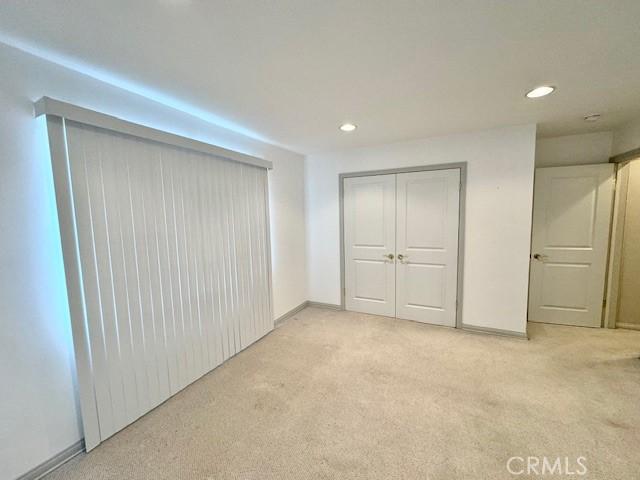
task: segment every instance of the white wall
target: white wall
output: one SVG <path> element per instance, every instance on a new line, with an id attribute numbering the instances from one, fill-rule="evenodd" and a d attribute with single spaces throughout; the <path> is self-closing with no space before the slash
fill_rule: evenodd
<path id="1" fill-rule="evenodd" d="M 527 299 L 536 129 L 533 124 L 462 135 L 454 135 L 308 156 L 306 162 L 307 245 L 310 301 L 340 304 L 339 217 L 339 200 L 338 173 L 468 161 L 464 273 L 463 322 L 468 325 L 501 329 L 521 333 L 526 331 Z"/>
<path id="2" fill-rule="evenodd" d="M 612 154 L 615 155 L 635 149 L 640 148 L 640 117 L 622 126 L 614 131 Z"/>
<path id="3" fill-rule="evenodd" d="M 270 173 L 274 300 L 275 316 L 279 316 L 306 300 L 304 193 L 304 164 L 302 156 L 243 136 L 62 67 L 0 44 L 0 226 L 0 377 L 3 381 L 0 402 L 0 478 L 12 479 L 43 462 L 80 439 L 81 435 L 75 389 L 75 371 L 51 171 L 43 121 L 33 119 L 32 101 L 46 95 L 125 118 L 129 120 L 267 158 L 274 162 L 274 170 Z"/>
<path id="4" fill-rule="evenodd" d="M 538 139 L 536 143 L 536 167 L 541 167 L 575 165 L 603 163 L 608 163 L 611 153 L 613 138 L 613 132 L 597 132 L 591 133 Z"/>
<path id="5" fill-rule="evenodd" d="M 270 173 L 270 212 L 271 220 L 274 317 L 278 318 L 308 300 L 306 264 L 305 213 L 304 175 L 305 167 L 303 156 L 281 150 L 277 155 L 269 158 L 274 161 L 274 168 Z"/>

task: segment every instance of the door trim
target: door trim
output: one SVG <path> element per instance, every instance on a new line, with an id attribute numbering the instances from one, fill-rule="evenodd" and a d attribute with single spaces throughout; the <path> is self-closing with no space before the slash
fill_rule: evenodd
<path id="1" fill-rule="evenodd" d="M 608 259 L 605 286 L 605 304 L 603 314 L 603 328 L 616 328 L 621 324 L 617 322 L 618 316 L 619 290 L 622 261 L 622 254 L 628 189 L 630 161 L 620 163 L 617 162 L 614 173 L 615 179 L 613 204 L 612 209 L 612 218 L 610 227 Z"/>
<path id="2" fill-rule="evenodd" d="M 458 234 L 458 264 L 456 310 L 456 328 L 466 328 L 462 321 L 463 299 L 463 286 L 465 227 L 465 221 L 467 170 L 467 162 L 450 163 L 387 169 L 340 173 L 339 178 L 339 221 L 340 255 L 340 309 L 345 311 L 345 257 L 344 234 L 344 179 L 347 178 L 429 171 L 439 170 L 460 169 L 460 174 Z"/>

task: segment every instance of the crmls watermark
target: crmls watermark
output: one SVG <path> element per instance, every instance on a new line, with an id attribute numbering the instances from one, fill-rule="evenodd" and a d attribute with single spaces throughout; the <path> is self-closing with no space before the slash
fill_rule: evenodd
<path id="1" fill-rule="evenodd" d="M 576 458 L 575 460 L 569 457 L 548 457 L 544 456 L 540 457 L 534 456 L 523 457 L 515 456 L 508 459 L 506 464 L 506 468 L 509 473 L 513 475 L 535 475 L 542 476 L 550 475 L 583 476 L 588 473 L 587 458 L 582 456 Z"/>

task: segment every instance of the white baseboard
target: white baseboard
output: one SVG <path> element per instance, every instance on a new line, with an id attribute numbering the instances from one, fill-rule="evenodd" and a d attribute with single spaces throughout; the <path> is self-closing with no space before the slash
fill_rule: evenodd
<path id="1" fill-rule="evenodd" d="M 308 301 L 306 306 L 317 308 L 336 310 L 343 310 L 343 309 L 340 305 L 334 304 L 324 303 L 320 302 Z"/>
<path id="2" fill-rule="evenodd" d="M 22 475 L 15 480 L 37 480 L 46 475 L 84 451 L 85 449 L 84 438 L 59 453 L 50 459 L 46 461 Z"/>
<path id="3" fill-rule="evenodd" d="M 528 335 L 525 333 L 508 330 L 487 327 L 475 326 L 471 325 L 463 324 L 460 329 L 466 331 L 473 333 L 485 334 L 503 336 L 513 337 L 528 340 Z"/>
<path id="4" fill-rule="evenodd" d="M 299 305 L 295 307 L 275 320 L 274 325 L 277 327 L 289 318 L 293 316 L 303 310 L 307 307 L 309 303 L 308 301 L 304 301 Z"/>
<path id="5" fill-rule="evenodd" d="M 275 320 L 274 323 L 275 327 L 277 327 L 285 321 L 301 311 L 308 307 L 327 309 L 336 310 L 342 310 L 342 307 L 340 305 L 310 301 L 306 301 L 295 307 Z"/>
<path id="6" fill-rule="evenodd" d="M 624 323 L 617 322 L 616 324 L 616 328 L 628 329 L 633 330 L 640 330 L 640 324 Z"/>

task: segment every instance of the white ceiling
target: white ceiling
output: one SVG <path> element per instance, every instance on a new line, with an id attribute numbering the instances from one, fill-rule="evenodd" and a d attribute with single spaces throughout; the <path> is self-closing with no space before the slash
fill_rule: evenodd
<path id="1" fill-rule="evenodd" d="M 537 121 L 542 137 L 610 129 L 640 114 L 640 0 L 460 0 L 456 1 L 350 0 L 207 1 L 203 0 L 2 0 L 0 7 L 0 31 L 7 37 L 106 71 L 125 82 L 140 85 L 210 113 L 296 151 L 307 153 Z M 525 90 L 541 84 L 558 85 L 557 93 L 539 100 L 524 99 Z M 337 127 L 346 120 L 360 126 L 355 133 L 343 134 Z M 600 112 L 603 118 L 593 125 L 582 121 L 583 115 Z"/>

